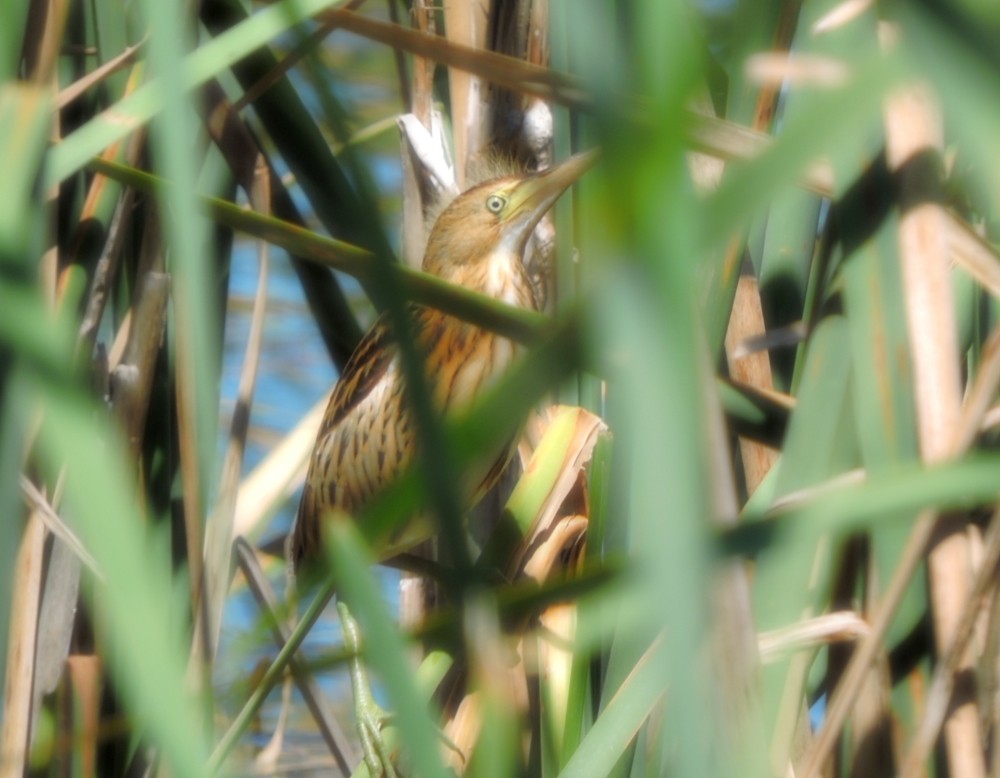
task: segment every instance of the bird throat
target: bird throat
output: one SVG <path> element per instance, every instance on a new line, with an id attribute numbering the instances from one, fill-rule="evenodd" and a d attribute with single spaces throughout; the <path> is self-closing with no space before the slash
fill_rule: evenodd
<path id="1" fill-rule="evenodd" d="M 498 248 L 478 263 L 476 268 L 471 273 L 474 277 L 462 282 L 467 286 L 488 296 L 514 306 L 532 309 L 537 308 L 531 283 L 523 267 L 521 259 L 518 255 L 504 248 Z"/>
<path id="2" fill-rule="evenodd" d="M 494 333 L 450 317 L 441 320 L 442 328 L 429 332 L 431 343 L 428 375 L 435 377 L 437 401 L 440 408 L 453 408 L 468 405 L 484 390 L 495 383 L 509 366 L 518 350 L 515 343 Z M 510 305 L 536 310 L 533 288 L 518 255 L 510 251 L 498 248 L 472 265 L 463 268 L 462 278 L 456 280 L 464 286 Z"/>

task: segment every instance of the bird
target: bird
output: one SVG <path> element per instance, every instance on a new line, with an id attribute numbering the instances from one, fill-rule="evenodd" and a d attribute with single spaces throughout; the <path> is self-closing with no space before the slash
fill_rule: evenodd
<path id="1" fill-rule="evenodd" d="M 363 337 L 346 364 L 328 402 L 311 455 L 303 491 L 286 547 L 290 587 L 300 569 L 321 557 L 324 522 L 335 513 L 357 517 L 388 486 L 413 464 L 418 451 L 417 431 L 408 402 L 404 372 L 388 318 L 384 313 Z M 524 265 L 524 255 L 533 230 L 558 197 L 593 164 L 593 152 L 576 155 L 545 171 L 502 176 L 475 185 L 457 196 L 436 218 L 427 241 L 421 269 L 442 279 L 517 307 L 533 310 L 538 308 L 533 285 Z M 446 419 L 467 408 L 502 378 L 521 348 L 511 340 L 430 307 L 412 305 L 413 337 L 423 358 L 431 402 Z M 462 495 L 467 509 L 499 479 L 512 452 L 509 444 Z M 392 769 L 370 744 L 372 723 L 362 724 L 360 710 L 358 728 L 371 774 Z M 381 560 L 427 538 L 422 532 L 403 532 L 389 541 L 390 548 L 374 550 Z M 355 685 L 355 699 L 371 694 Z M 355 632 L 354 624 L 345 623 L 344 636 Z M 349 611 L 343 606 L 340 615 L 349 619 Z"/>
<path id="2" fill-rule="evenodd" d="M 406 398 L 404 374 L 386 315 L 377 320 L 350 356 L 329 400 L 311 454 L 306 479 L 289 542 L 288 561 L 296 569 L 321 549 L 323 516 L 332 509 L 354 516 L 411 465 L 417 450 L 416 430 Z M 438 216 L 429 235 L 421 269 L 448 281 L 518 307 L 537 310 L 533 284 L 524 267 L 524 252 L 533 230 L 558 197 L 592 165 L 592 154 L 579 154 L 546 171 L 492 179 L 472 187 L 454 199 Z M 520 349 L 513 341 L 429 307 L 415 307 L 413 329 L 421 352 L 425 354 L 425 371 L 435 406 L 445 417 L 465 409 L 502 377 Z M 492 467 L 475 493 L 483 494 L 502 473 L 502 467 Z"/>

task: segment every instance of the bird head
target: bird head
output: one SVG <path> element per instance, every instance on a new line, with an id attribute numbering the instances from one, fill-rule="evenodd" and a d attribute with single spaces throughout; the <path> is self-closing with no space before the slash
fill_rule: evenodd
<path id="1" fill-rule="evenodd" d="M 543 172 L 495 178 L 479 184 L 460 194 L 441 212 L 430 233 L 423 263 L 424 270 L 459 283 L 468 283 L 467 279 L 485 265 L 521 263 L 527 242 L 535 227 L 559 196 L 595 162 L 596 152 L 581 153 Z"/>

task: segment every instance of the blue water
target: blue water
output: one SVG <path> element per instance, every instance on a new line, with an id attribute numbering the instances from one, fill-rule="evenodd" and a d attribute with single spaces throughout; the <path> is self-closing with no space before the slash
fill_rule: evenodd
<path id="1" fill-rule="evenodd" d="M 285 252 L 272 252 L 268 285 L 268 306 L 243 473 L 247 475 L 298 422 L 305 413 L 329 391 L 337 375 L 303 297 L 301 286 Z M 228 718 L 235 714 L 250 693 L 246 680 L 258 666 L 274 658 L 276 649 L 261 624 L 257 605 L 245 587 L 230 596 L 225 610 L 214 686 L 222 711 Z M 223 357 L 220 446 L 224 445 L 236 396 L 258 276 L 258 261 L 253 244 L 238 245 L 233 257 L 230 300 Z M 312 658 L 329 652 L 340 645 L 340 631 L 335 608 L 331 605 L 307 638 L 303 651 Z M 346 672 L 332 669 L 316 678 L 335 710 L 351 698 Z M 319 742 L 297 695 L 288 741 Z M 298 498 L 298 492 L 272 519 L 260 542 L 265 543 L 289 530 Z M 261 712 L 260 733 L 252 739 L 262 746 L 271 732 L 279 710 L 279 690 L 273 692 Z M 398 604 L 398 576 L 393 570 L 377 570 L 391 608 Z M 285 573 L 280 568 L 271 573 L 272 586 L 283 597 Z"/>
<path id="2" fill-rule="evenodd" d="M 253 401 L 243 471 L 247 475 L 330 389 L 337 375 L 303 297 L 301 286 L 285 251 L 271 250 L 267 310 L 255 395 Z M 228 718 L 237 712 L 251 692 L 248 677 L 277 654 L 268 632 L 262 627 L 256 603 L 245 588 L 231 594 L 224 614 L 214 685 L 221 712 Z M 220 451 L 224 451 L 243 361 L 259 270 L 256 245 L 239 238 L 233 254 L 223 356 L 220 419 Z M 398 243 L 401 172 L 393 134 L 360 151 L 380 196 L 382 217 L 392 244 Z M 392 77 L 371 80 L 352 79 L 347 94 L 339 84 L 336 95 L 351 116 L 390 115 L 398 110 Z M 331 605 L 307 638 L 303 651 L 311 658 L 329 652 L 341 644 L 336 609 Z M 287 742 L 316 746 L 316 754 L 325 751 L 297 694 Z M 337 669 L 316 678 L 335 711 L 351 700 L 346 673 Z M 258 731 L 249 738 L 256 746 L 264 745 L 275 723 L 280 703 L 280 690 L 273 691 L 261 712 Z M 339 33 L 331 38 L 327 47 L 338 57 L 364 57 L 373 44 Z M 298 499 L 298 492 L 272 519 L 261 540 L 262 544 L 288 531 Z M 359 320 L 366 326 L 372 315 L 357 283 L 347 277 L 341 277 L 346 294 L 358 302 Z M 378 574 L 391 608 L 398 603 L 398 574 L 381 568 Z M 308 202 L 294 185 L 290 193 L 309 224 L 315 224 Z M 320 100 L 296 77 L 311 109 L 322 127 Z M 283 597 L 284 573 L 278 568 L 271 573 L 272 586 Z M 394 73 L 391 58 L 383 64 L 386 73 Z M 370 118 L 353 122 L 356 130 Z M 345 730 L 351 731 L 351 722 L 344 721 Z M 285 173 L 276 160 L 279 174 Z"/>
<path id="3" fill-rule="evenodd" d="M 245 475 L 258 465 L 275 445 L 326 392 L 337 376 L 304 302 L 301 288 L 285 252 L 272 252 L 268 282 L 268 306 L 243 471 Z M 229 598 L 224 616 L 216 675 L 217 695 L 230 715 L 236 711 L 248 692 L 241 683 L 261 660 L 273 657 L 275 650 L 260 625 L 258 608 L 244 588 Z M 221 440 L 225 440 L 237 392 L 254 296 L 258 281 L 258 264 L 255 247 L 246 241 L 234 250 L 222 369 Z M 310 653 L 333 643 L 338 637 L 329 620 L 324 618 L 308 640 Z M 264 535 L 264 541 L 288 530 L 294 511 L 294 499 L 277 513 Z M 279 572 L 271 578 L 277 592 L 283 593 L 283 578 Z M 269 704 L 263 713 L 269 719 L 275 712 Z"/>

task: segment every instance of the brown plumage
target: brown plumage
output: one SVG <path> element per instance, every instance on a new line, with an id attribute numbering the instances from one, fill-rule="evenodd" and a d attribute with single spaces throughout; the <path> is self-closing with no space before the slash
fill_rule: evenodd
<path id="1" fill-rule="evenodd" d="M 289 543 L 289 562 L 293 569 L 320 548 L 323 514 L 334 508 L 354 515 L 411 464 L 416 450 L 415 430 L 407 403 L 397 349 L 383 315 L 357 346 L 332 394 L 314 448 L 300 505 Z M 423 270 L 518 307 L 536 308 L 532 286 L 522 264 L 525 245 L 536 224 L 559 195 L 591 164 L 590 156 L 579 155 L 544 173 L 505 177 L 482 183 L 458 196 L 438 217 L 427 242 Z M 514 342 L 430 308 L 414 307 L 414 333 L 425 359 L 433 403 L 446 415 L 466 407 L 501 377 L 518 352 Z M 499 475 L 507 458 L 505 452 L 467 497 L 484 492 Z"/>

